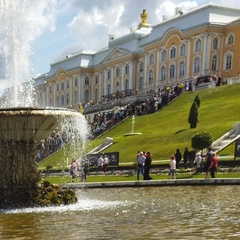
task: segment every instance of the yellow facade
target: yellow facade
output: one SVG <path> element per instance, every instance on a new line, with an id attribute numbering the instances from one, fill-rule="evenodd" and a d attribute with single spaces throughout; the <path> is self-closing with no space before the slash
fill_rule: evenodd
<path id="1" fill-rule="evenodd" d="M 221 77 L 223 82 L 230 82 L 239 81 L 240 75 L 240 60 L 239 56 L 240 50 L 240 9 L 227 8 L 222 6 L 208 4 L 205 6 L 199 7 L 186 13 L 177 14 L 172 18 L 166 20 L 156 26 L 151 27 L 147 20 L 147 13 L 145 10 L 141 15 L 141 21 L 137 30 L 119 39 L 111 39 L 106 50 L 92 53 L 86 53 L 84 52 L 68 57 L 60 62 L 51 65 L 51 70 L 48 76 L 44 77 L 44 88 L 41 84 L 37 87 L 39 100 L 44 106 L 63 107 L 68 107 L 72 106 L 78 109 L 80 103 L 84 106 L 91 104 L 100 104 L 104 101 L 149 92 L 157 92 L 159 88 L 169 85 L 194 81 L 196 77 L 208 75 L 216 75 Z M 226 22 L 206 21 L 197 25 L 190 25 L 191 19 L 200 20 L 198 16 L 208 13 L 211 20 L 211 10 L 220 18 L 224 19 L 228 17 L 232 19 Z M 175 27 L 182 21 L 182 28 Z M 75 64 L 78 59 L 81 64 Z M 137 51 L 133 46 L 138 45 Z M 83 66 L 81 63 L 89 63 Z M 170 28 L 166 28 L 169 24 Z M 158 33 L 162 31 L 161 35 Z"/>

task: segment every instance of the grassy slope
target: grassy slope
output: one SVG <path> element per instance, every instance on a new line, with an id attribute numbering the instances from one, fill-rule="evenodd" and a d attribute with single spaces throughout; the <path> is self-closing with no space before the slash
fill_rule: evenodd
<path id="1" fill-rule="evenodd" d="M 191 139 L 194 134 L 204 131 L 208 132 L 212 135 L 214 140 L 218 138 L 231 129 L 233 124 L 240 121 L 240 113 L 239 109 L 240 95 L 240 84 L 236 84 L 232 85 L 227 85 L 216 88 L 185 93 L 162 110 L 153 114 L 142 116 L 136 116 L 135 121 L 135 132 L 141 132 L 143 135 L 139 135 L 124 137 L 123 134 L 131 132 L 132 121 L 131 117 L 124 122 L 105 134 L 100 138 L 90 142 L 89 147 L 90 149 L 100 144 L 103 138 L 108 137 L 112 137 L 115 143 L 104 152 L 111 152 L 120 151 L 120 163 L 136 161 L 136 153 L 138 150 L 149 151 L 152 153 L 153 160 L 168 159 L 171 154 L 175 153 L 177 147 L 182 152 L 187 145 L 191 150 Z M 188 118 L 190 108 L 194 99 L 197 94 L 199 95 L 201 102 L 199 110 L 199 122 L 196 129 L 190 129 Z M 59 163 L 60 157 L 57 158 L 53 156 L 40 165 L 44 166 L 47 162 L 51 162 L 55 167 L 58 159 L 58 166 L 62 164 Z M 222 153 L 233 155 L 233 145 L 227 149 Z"/>

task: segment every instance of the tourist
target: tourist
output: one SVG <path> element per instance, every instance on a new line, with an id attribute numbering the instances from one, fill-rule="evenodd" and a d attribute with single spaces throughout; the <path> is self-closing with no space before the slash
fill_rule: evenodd
<path id="1" fill-rule="evenodd" d="M 73 184 L 77 175 L 78 165 L 77 167 L 77 163 L 75 157 L 72 161 L 70 169 L 70 173 L 72 177 L 72 182 Z"/>
<path id="2" fill-rule="evenodd" d="M 169 178 L 176 179 L 175 170 L 176 172 L 176 162 L 175 157 L 173 154 L 170 158 L 170 164 L 169 162 L 170 168 L 169 173 L 168 174 Z"/>
<path id="3" fill-rule="evenodd" d="M 151 154 L 152 153 L 148 152 L 147 151 L 146 156 L 144 168 L 144 180 L 150 180 L 152 179 L 149 174 L 152 160 L 151 155 Z"/>
<path id="4" fill-rule="evenodd" d="M 178 169 L 179 168 L 179 164 L 182 158 L 182 155 L 179 149 L 176 149 L 176 152 L 174 156 L 175 156 L 176 164 L 176 168 Z"/>
<path id="5" fill-rule="evenodd" d="M 81 169 L 81 180 L 82 182 L 86 182 L 86 179 L 88 171 L 89 165 L 89 161 L 86 155 L 84 155 L 81 159 L 80 165 Z"/>
<path id="6" fill-rule="evenodd" d="M 143 152 L 140 152 L 137 160 L 138 167 L 137 170 L 137 179 L 139 182 L 139 178 L 140 172 L 144 177 L 144 170 L 145 160 L 146 158 L 143 154 Z"/>
<path id="7" fill-rule="evenodd" d="M 184 167 L 187 167 L 187 164 L 189 160 L 189 152 L 188 147 L 185 147 L 184 154 L 183 155 Z"/>
<path id="8" fill-rule="evenodd" d="M 193 172 L 193 174 L 197 174 L 198 173 L 200 168 L 201 168 L 202 158 L 201 153 L 198 152 L 196 155 L 195 160 L 196 167 Z"/>
<path id="9" fill-rule="evenodd" d="M 99 155 L 99 157 L 97 161 L 98 170 L 99 172 L 102 171 L 103 165 L 103 160 L 104 162 L 102 155 Z"/>
<path id="10" fill-rule="evenodd" d="M 193 168 L 194 166 L 194 164 L 196 156 L 197 151 L 194 149 L 193 150 L 189 152 L 189 156 L 190 168 Z"/>
<path id="11" fill-rule="evenodd" d="M 215 178 L 215 173 L 217 169 L 218 165 L 218 158 L 216 157 L 216 153 L 212 152 L 211 164 L 209 168 L 209 173 L 210 171 L 211 178 Z"/>
<path id="12" fill-rule="evenodd" d="M 205 178 L 206 180 L 208 177 L 208 173 L 210 165 L 211 165 L 212 155 L 211 147 L 210 146 L 207 150 L 207 154 L 206 154 L 204 166 Z"/>
<path id="13" fill-rule="evenodd" d="M 103 171 L 106 176 L 107 170 L 107 168 L 109 164 L 109 160 L 107 156 L 106 154 L 103 159 Z"/>

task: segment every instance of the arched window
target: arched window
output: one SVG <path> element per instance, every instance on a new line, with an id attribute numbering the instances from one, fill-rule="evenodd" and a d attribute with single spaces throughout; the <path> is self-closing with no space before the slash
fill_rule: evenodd
<path id="1" fill-rule="evenodd" d="M 179 76 L 182 77 L 185 75 L 185 66 L 184 61 L 181 61 L 179 65 Z"/>
<path id="2" fill-rule="evenodd" d="M 116 69 L 116 77 L 120 76 L 120 68 L 118 66 Z"/>
<path id="3" fill-rule="evenodd" d="M 66 100 L 66 104 L 69 105 L 69 93 L 67 93 Z"/>
<path id="4" fill-rule="evenodd" d="M 57 83 L 56 86 L 56 91 L 59 91 L 59 83 Z"/>
<path id="5" fill-rule="evenodd" d="M 120 91 L 120 83 L 118 82 L 116 82 L 116 95 L 118 98 Z"/>
<path id="6" fill-rule="evenodd" d="M 140 64 L 140 72 L 144 71 L 144 63 L 142 61 Z"/>
<path id="7" fill-rule="evenodd" d="M 184 44 L 183 43 L 180 47 L 180 56 L 185 56 L 186 54 L 186 45 Z"/>
<path id="8" fill-rule="evenodd" d="M 171 59 L 176 57 L 176 48 L 174 47 L 172 47 L 170 51 L 170 57 Z"/>
<path id="9" fill-rule="evenodd" d="M 164 49 L 161 53 L 161 61 L 166 61 L 167 53 L 166 49 L 165 51 Z"/>
<path id="10" fill-rule="evenodd" d="M 170 79 L 173 79 L 175 76 L 175 67 L 173 63 L 170 67 L 170 75 L 169 73 Z"/>
<path id="11" fill-rule="evenodd" d="M 217 56 L 213 56 L 212 61 L 212 71 L 217 71 Z"/>
<path id="12" fill-rule="evenodd" d="M 61 98 L 61 106 L 64 106 L 64 95 L 62 95 Z"/>
<path id="13" fill-rule="evenodd" d="M 96 102 L 99 98 L 99 93 L 98 89 L 95 89 L 95 100 Z"/>
<path id="14" fill-rule="evenodd" d="M 229 51 L 225 54 L 224 58 L 225 70 L 230 70 L 232 67 L 232 59 L 233 57 L 232 52 Z"/>
<path id="15" fill-rule="evenodd" d="M 98 84 L 98 75 L 96 75 L 95 78 L 95 84 Z"/>
<path id="16" fill-rule="evenodd" d="M 62 82 L 61 85 L 61 91 L 65 90 L 64 89 L 64 82 Z"/>
<path id="17" fill-rule="evenodd" d="M 200 58 L 198 57 L 196 57 L 194 61 L 194 73 L 199 73 L 200 71 Z"/>
<path id="18" fill-rule="evenodd" d="M 166 79 L 166 67 L 164 66 L 161 67 L 160 79 L 161 81 L 165 81 Z"/>
<path id="19" fill-rule="evenodd" d="M 153 70 L 150 70 L 149 72 L 148 83 L 151 84 L 153 83 Z"/>
<path id="20" fill-rule="evenodd" d="M 229 45 L 233 44 L 234 40 L 234 38 L 232 34 L 231 33 L 228 37 L 228 45 Z"/>
<path id="21" fill-rule="evenodd" d="M 78 103 L 78 92 L 76 91 L 74 91 L 74 103 Z"/>
<path id="22" fill-rule="evenodd" d="M 219 42 L 218 37 L 215 37 L 213 40 L 213 49 L 216 49 L 214 50 L 218 49 L 218 47 L 219 43 L 217 42 Z"/>
<path id="23" fill-rule="evenodd" d="M 49 98 L 49 105 L 51 108 L 52 104 L 52 100 L 53 99 Z"/>
<path id="24" fill-rule="evenodd" d="M 107 95 L 109 96 L 111 93 L 111 84 L 108 84 L 107 89 Z"/>
<path id="25" fill-rule="evenodd" d="M 201 41 L 202 40 L 198 39 L 197 40 L 195 43 L 195 51 L 198 52 L 196 51 L 201 51 Z"/>
<path id="26" fill-rule="evenodd" d="M 85 85 L 89 85 L 89 77 L 87 75 L 85 78 Z"/>
<path id="27" fill-rule="evenodd" d="M 68 79 L 67 82 L 67 90 L 70 86 L 69 80 Z"/>
<path id="28" fill-rule="evenodd" d="M 85 102 L 89 102 L 90 99 L 89 92 L 88 90 L 85 90 Z"/>
<path id="29" fill-rule="evenodd" d="M 108 70 L 107 75 L 107 79 L 111 79 L 111 70 Z"/>
<path id="30" fill-rule="evenodd" d="M 74 84 L 76 87 L 78 84 L 78 79 L 79 78 L 75 77 Z"/>
<path id="31" fill-rule="evenodd" d="M 152 54 L 150 54 L 149 59 L 149 63 L 150 65 L 154 64 L 154 55 Z"/>
<path id="32" fill-rule="evenodd" d="M 127 63 L 125 66 L 125 74 L 129 74 L 129 65 Z"/>
<path id="33" fill-rule="evenodd" d="M 127 78 L 125 81 L 125 92 L 128 93 L 129 87 L 129 80 Z"/>

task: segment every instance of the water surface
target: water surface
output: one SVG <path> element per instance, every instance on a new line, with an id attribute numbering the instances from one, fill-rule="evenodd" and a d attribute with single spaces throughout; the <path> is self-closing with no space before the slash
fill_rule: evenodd
<path id="1" fill-rule="evenodd" d="M 78 239 L 120 240 L 173 239 L 219 239 L 223 240 L 240 238 L 240 219 L 239 186 L 172 186 L 167 187 L 128 188 L 112 189 L 87 189 L 77 190 L 78 199 L 78 203 L 74 205 L 60 207 L 32 208 L 5 210 L 1 211 L 0 222 L 0 239 L 65 239 L 69 239 L 73 240 Z"/>

